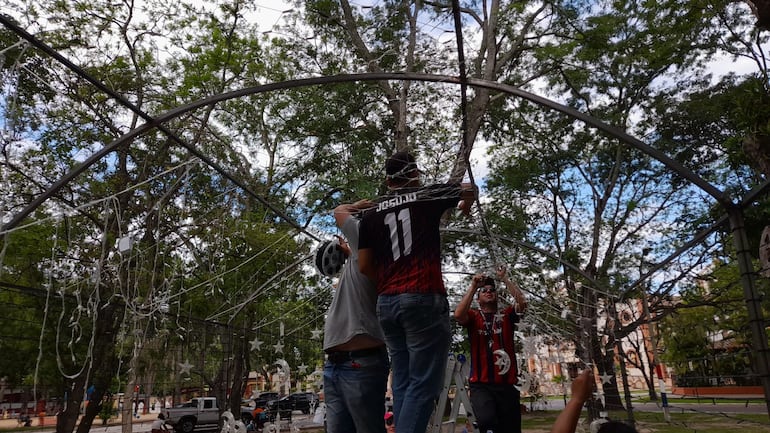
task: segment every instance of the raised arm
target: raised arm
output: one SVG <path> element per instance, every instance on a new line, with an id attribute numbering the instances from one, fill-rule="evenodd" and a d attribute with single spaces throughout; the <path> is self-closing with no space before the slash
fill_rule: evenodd
<path id="1" fill-rule="evenodd" d="M 454 316 L 458 323 L 462 325 L 466 325 L 469 319 L 468 313 L 474 297 L 484 278 L 482 274 L 476 274 L 472 279 L 469 287 L 460 302 L 455 309 Z"/>
<path id="2" fill-rule="evenodd" d="M 522 291 L 518 285 L 518 284 L 510 280 L 507 274 L 507 268 L 503 265 L 498 266 L 496 273 L 498 277 L 505 285 L 509 292 L 513 297 L 515 301 L 515 311 L 520 314 L 526 310 L 527 306 L 527 302 Z"/>
<path id="3" fill-rule="evenodd" d="M 351 204 L 342 204 L 338 206 L 334 209 L 334 215 L 335 221 L 337 226 L 341 228 L 346 220 L 352 215 L 357 213 L 365 209 L 372 207 L 374 204 L 369 200 L 364 199 Z"/>
<path id="4" fill-rule="evenodd" d="M 458 209 L 460 209 L 465 215 L 469 215 L 473 204 L 477 198 L 478 194 L 478 189 L 475 185 L 468 183 L 461 183 L 461 198 L 458 204 Z"/>
<path id="5" fill-rule="evenodd" d="M 592 395 L 594 384 L 594 377 L 591 369 L 585 369 L 573 381 L 571 386 L 572 394 L 564 409 L 558 416 L 551 429 L 551 433 L 574 433 L 582 410 L 583 405 Z"/>
<path id="6" fill-rule="evenodd" d="M 369 200 L 360 200 L 351 204 L 344 204 L 337 206 L 334 210 L 334 215 L 335 221 L 338 227 L 342 228 L 345 222 L 349 218 L 353 215 L 375 205 Z M 376 281 L 375 265 L 373 255 L 373 251 L 369 249 L 358 250 L 359 271 L 365 275 L 373 281 Z"/>

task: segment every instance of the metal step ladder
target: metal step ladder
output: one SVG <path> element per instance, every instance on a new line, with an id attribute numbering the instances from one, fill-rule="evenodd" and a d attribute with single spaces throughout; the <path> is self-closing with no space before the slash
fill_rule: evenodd
<path id="1" fill-rule="evenodd" d="M 468 388 L 468 383 L 469 363 L 466 362 L 464 355 L 455 356 L 453 353 L 449 355 L 443 389 L 429 423 L 427 433 L 454 433 L 457 419 L 461 404 L 464 408 L 468 419 L 475 425 L 475 418 L 469 397 Z M 449 417 L 446 421 L 443 421 L 450 390 L 453 384 L 455 387 L 455 396 L 451 403 L 451 407 Z"/>

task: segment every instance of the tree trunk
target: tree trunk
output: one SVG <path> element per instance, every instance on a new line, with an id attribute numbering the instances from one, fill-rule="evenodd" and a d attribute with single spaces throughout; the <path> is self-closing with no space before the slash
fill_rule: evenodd
<path id="1" fill-rule="evenodd" d="M 115 304 L 108 304 L 99 311 L 94 330 L 94 344 L 91 359 L 84 362 L 90 362 L 93 367 L 89 372 L 78 375 L 75 379 L 66 381 L 67 389 L 63 405 L 56 419 L 56 431 L 60 433 L 73 432 L 77 426 L 77 433 L 87 433 L 100 410 L 103 397 L 108 390 L 117 365 L 114 351 L 117 322 L 115 313 L 118 308 Z M 84 391 L 92 383 L 95 389 L 79 423 L 78 422 Z M 90 384 L 86 384 L 86 377 L 90 380 Z"/>
<path id="2" fill-rule="evenodd" d="M 232 354 L 233 352 L 232 380 L 230 388 L 230 397 L 229 406 L 236 417 L 239 417 L 239 410 L 245 386 L 244 375 L 244 358 L 248 356 L 248 353 L 245 346 L 245 338 L 240 338 L 235 334 L 233 341 Z"/>
<path id="3" fill-rule="evenodd" d="M 758 170 L 766 176 L 770 178 L 770 136 L 756 133 L 744 137 L 743 142 L 743 150 L 751 164 Z"/>
<path id="4" fill-rule="evenodd" d="M 609 375 L 611 379 L 607 382 L 602 382 L 601 386 L 604 396 L 604 405 L 606 410 L 624 410 L 617 383 L 615 371 L 614 355 L 614 351 L 608 351 L 604 354 L 600 352 L 596 354 L 596 367 L 601 375 Z"/>
<path id="5" fill-rule="evenodd" d="M 67 391 L 65 394 L 64 405 L 56 421 L 56 433 L 64 433 L 74 431 L 76 425 L 80 414 L 80 407 L 82 403 L 82 399 L 85 380 L 85 376 L 81 374 L 73 380 L 69 380 L 67 384 Z"/>
<path id="6" fill-rule="evenodd" d="M 770 0 L 746 0 L 752 11 L 757 18 L 756 26 L 760 29 L 766 30 L 770 30 Z"/>
<path id="7" fill-rule="evenodd" d="M 91 396 L 83 416 L 77 428 L 77 433 L 87 433 L 92 425 L 94 419 L 100 412 L 104 397 L 109 391 L 112 379 L 115 375 L 118 364 L 115 351 L 118 322 L 115 318 L 118 306 L 111 303 L 100 311 L 97 319 L 94 349 L 92 353 L 94 369 L 90 372 L 90 380 L 94 387 L 94 392 Z"/>
<path id="8" fill-rule="evenodd" d="M 580 289 L 579 288 L 582 301 L 581 305 L 578 309 L 580 319 L 576 331 L 575 339 L 577 355 L 583 363 L 590 367 L 594 363 L 595 353 L 598 351 L 594 349 L 596 338 L 596 328 L 595 324 L 596 310 L 596 296 L 593 289 L 584 284 Z M 595 399 L 591 398 L 587 401 L 588 422 L 598 418 L 600 409 Z M 573 281 L 568 280 L 568 290 L 572 292 L 578 290 Z"/>

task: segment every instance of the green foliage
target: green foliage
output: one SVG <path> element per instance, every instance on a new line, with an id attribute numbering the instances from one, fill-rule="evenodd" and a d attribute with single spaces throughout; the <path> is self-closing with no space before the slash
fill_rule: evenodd
<path id="1" fill-rule="evenodd" d="M 752 366 L 748 354 L 752 345 L 752 329 L 750 329 L 739 272 L 735 263 L 714 262 L 713 272 L 703 276 L 702 283 L 691 287 L 682 293 L 682 305 L 675 313 L 668 317 L 661 323 L 660 333 L 664 350 L 663 357 L 666 363 L 674 368 L 681 380 L 689 380 L 690 385 L 710 385 L 708 378 L 733 378 L 739 384 L 747 384 Z M 766 294 L 770 288 L 766 281 L 761 280 L 756 283 L 759 293 Z M 770 302 L 764 301 L 762 307 L 764 316 L 770 313 Z"/>
<path id="2" fill-rule="evenodd" d="M 207 385 L 213 393 L 237 395 L 243 370 L 272 370 L 277 355 L 293 365 L 319 366 L 320 342 L 309 338 L 309 328 L 320 328 L 331 296 L 330 281 L 317 277 L 308 258 L 317 240 L 335 233 L 329 213 L 337 204 L 382 194 L 382 162 L 398 147 L 418 152 L 428 180 L 442 180 L 456 163 L 461 133 L 459 89 L 453 84 L 400 82 L 393 80 L 292 88 L 237 98 L 185 113 L 164 125 L 186 144 L 154 130 L 120 146 L 55 193 L 26 224 L 2 240 L 2 278 L 0 324 L 17 338 L 0 340 L 0 376 L 78 390 L 87 374 L 114 392 L 133 380 L 167 394 L 187 385 Z M 490 245 L 487 236 L 457 232 L 445 236 L 453 259 L 477 254 L 463 266 L 484 266 L 499 246 L 526 283 L 539 319 L 570 337 L 575 333 L 573 316 L 588 296 L 590 309 L 601 300 L 639 295 L 625 290 L 637 273 L 640 249 L 655 241 L 662 257 L 680 245 L 694 226 L 713 222 L 702 196 L 649 157 L 565 117 L 480 88 L 470 89 L 468 137 L 488 141 L 491 176 L 475 179 L 489 195 L 482 209 L 498 245 Z M 766 133 L 767 98 L 760 79 L 724 81 L 715 87 L 701 77 L 702 62 L 725 43 L 740 48 L 740 19 L 721 21 L 726 4 L 655 2 L 499 2 L 499 9 L 482 10 L 480 1 L 465 5 L 467 34 L 483 29 L 488 46 L 466 37 L 469 76 L 540 91 L 629 132 L 658 139 L 655 145 L 719 186 L 738 191 L 749 187 L 751 157 L 741 152 L 740 132 Z M 365 9 L 344 1 L 300 1 L 281 23 L 266 30 L 249 21 L 261 5 L 238 1 L 196 3 L 147 1 L 139 8 L 132 3 L 76 3 L 37 1 L 9 3 L 16 18 L 89 74 L 148 113 L 163 113 L 193 101 L 254 86 L 314 76 L 376 71 L 458 74 L 455 57 L 438 33 L 453 26 L 447 5 L 386 1 Z M 19 45 L 4 52 L 0 73 L 6 97 L 1 176 L 7 197 L 1 211 L 14 214 L 94 152 L 142 124 L 143 119 L 35 49 Z M 745 318 L 737 306 L 719 322 L 743 337 Z M 768 218 L 764 201 L 746 210 L 752 229 Z M 700 334 L 671 343 L 678 353 L 693 349 L 703 342 Z M 653 290 L 665 300 L 683 275 L 675 275 Z M 178 376 L 178 364 L 188 358 L 194 366 L 189 382 Z M 10 48 L 20 39 L 6 29 L 0 31 L 0 45 Z M 187 148 L 197 149 L 218 166 L 217 170 L 192 157 Z M 709 256 L 695 253 L 683 260 L 693 267 Z M 693 325 L 707 323 L 702 313 L 685 321 Z M 564 262 L 580 267 L 584 274 L 561 269 Z M 69 379 L 84 365 L 95 366 L 74 380 Z M 264 340 L 262 349 L 251 351 L 249 341 Z M 518 240 L 541 249 L 523 252 Z M 717 22 L 736 24 L 730 35 Z M 718 280 L 737 282 L 737 277 L 723 274 Z M 272 349 L 280 340 L 284 354 Z"/>
<path id="3" fill-rule="evenodd" d="M 109 399 L 101 402 L 101 408 L 98 415 L 101 420 L 106 421 L 115 416 L 117 412 L 113 405 L 113 400 Z"/>

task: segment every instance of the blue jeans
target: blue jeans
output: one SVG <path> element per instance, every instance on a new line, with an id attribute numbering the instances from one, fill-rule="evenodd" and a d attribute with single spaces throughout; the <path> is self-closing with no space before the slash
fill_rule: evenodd
<path id="1" fill-rule="evenodd" d="M 384 295 L 378 297 L 377 314 L 384 332 L 392 364 L 392 386 L 394 405 L 395 426 L 398 433 L 425 433 L 429 421 L 437 399 L 442 389 L 446 370 L 450 340 L 450 322 L 448 302 L 445 295 L 408 293 L 396 295 Z"/>
<path id="2" fill-rule="evenodd" d="M 385 396 L 389 371 L 389 362 L 387 353 L 384 349 L 380 354 L 366 356 L 334 364 L 327 360 L 324 366 L 324 396 L 326 408 L 326 433 L 385 433 L 384 415 L 385 411 Z"/>

